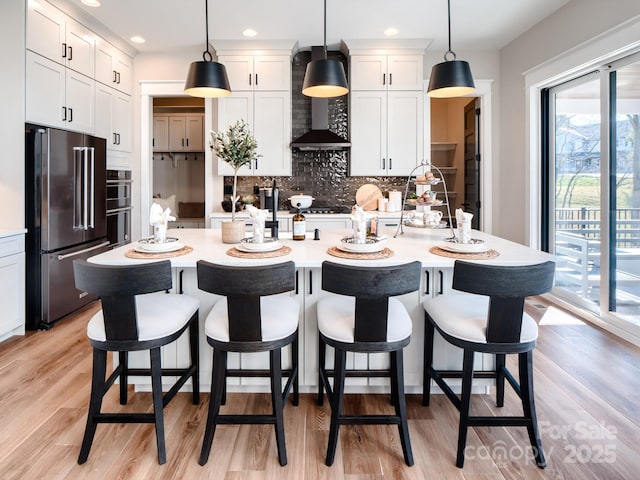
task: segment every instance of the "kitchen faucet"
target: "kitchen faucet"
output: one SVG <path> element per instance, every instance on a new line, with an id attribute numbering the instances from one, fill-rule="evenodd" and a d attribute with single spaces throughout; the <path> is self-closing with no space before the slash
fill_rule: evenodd
<path id="1" fill-rule="evenodd" d="M 276 181 L 274 178 L 272 189 L 272 221 L 265 221 L 265 228 L 271 228 L 271 237 L 277 239 L 278 237 L 278 222 L 277 218 L 278 198 L 278 191 L 276 187 Z"/>

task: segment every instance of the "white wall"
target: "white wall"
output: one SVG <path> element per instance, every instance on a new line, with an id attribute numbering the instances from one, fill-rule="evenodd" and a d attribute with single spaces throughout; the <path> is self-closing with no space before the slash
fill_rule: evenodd
<path id="1" fill-rule="evenodd" d="M 24 103 L 25 79 L 25 14 L 26 10 L 24 1 L 2 1 L 0 5 L 0 57 L 2 61 L 2 73 L 0 77 L 0 91 L 4 92 L 0 120 L 0 144 L 2 152 L 0 175 L 0 229 L 24 229 L 24 124 L 25 120 Z"/>
<path id="2" fill-rule="evenodd" d="M 524 72 L 543 63 L 562 56 L 566 52 L 606 32 L 640 14 L 640 2 L 636 0 L 617 0 L 613 2 L 598 0 L 573 0 L 558 11 L 529 30 L 500 51 L 500 99 L 498 119 L 499 126 L 496 130 L 499 135 L 497 155 L 499 159 L 495 171 L 494 234 L 523 243 L 529 243 L 529 215 L 531 210 L 529 190 L 529 162 L 527 146 L 527 108 Z M 567 64 L 567 69 L 575 66 Z"/>

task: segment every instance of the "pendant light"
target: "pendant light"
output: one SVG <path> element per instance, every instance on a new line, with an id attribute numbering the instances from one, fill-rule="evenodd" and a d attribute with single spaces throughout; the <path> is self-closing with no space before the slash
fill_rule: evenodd
<path id="1" fill-rule="evenodd" d="M 206 49 L 203 53 L 203 61 L 196 61 L 191 63 L 185 84 L 184 92 L 190 96 L 199 97 L 223 97 L 231 94 L 231 90 L 228 79 L 225 66 L 220 63 L 213 61 L 213 57 L 209 50 L 208 19 L 208 0 L 205 0 L 206 45 Z"/>
<path id="2" fill-rule="evenodd" d="M 324 41 L 323 45 L 324 51 L 324 58 L 311 61 L 307 65 L 304 78 L 302 92 L 305 96 L 324 98 L 343 96 L 349 92 L 346 76 L 342 63 L 336 60 L 327 59 L 326 34 L 326 0 L 324 0 Z"/>
<path id="3" fill-rule="evenodd" d="M 430 97 L 439 98 L 443 98 L 458 97 L 470 94 L 475 91 L 475 87 L 469 64 L 465 61 L 460 60 L 456 60 L 456 55 L 451 49 L 451 23 L 450 0 L 447 0 L 448 4 L 448 49 L 444 56 L 445 62 L 440 63 L 433 66 L 427 93 Z"/>

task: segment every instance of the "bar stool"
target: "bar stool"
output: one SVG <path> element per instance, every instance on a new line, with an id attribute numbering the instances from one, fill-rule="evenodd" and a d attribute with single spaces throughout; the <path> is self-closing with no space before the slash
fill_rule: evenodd
<path id="1" fill-rule="evenodd" d="M 431 379 L 436 382 L 460 413 L 456 466 L 463 468 L 468 426 L 526 426 L 537 464 L 542 469 L 546 463 L 538 429 L 533 388 L 533 354 L 538 334 L 538 327 L 535 321 L 523 311 L 525 297 L 546 293 L 552 288 L 555 265 L 552 261 L 534 265 L 522 266 L 499 266 L 470 263 L 457 260 L 454 265 L 453 288 L 473 295 L 451 294 L 426 299 L 423 303 L 425 311 L 425 338 L 423 404 L 429 406 Z M 496 378 L 497 406 L 502 407 L 504 403 L 504 385 L 505 379 L 510 383 L 522 401 L 524 416 L 468 416 L 472 388 L 474 352 L 494 354 L 496 359 L 496 371 L 478 372 L 474 376 L 485 378 Z M 462 371 L 436 371 L 433 367 L 433 347 L 434 329 L 448 342 L 464 350 Z M 519 384 L 505 366 L 505 354 L 517 354 L 519 365 Z M 462 389 L 460 399 L 452 390 L 444 378 L 462 378 Z"/>
<path id="2" fill-rule="evenodd" d="M 199 463 L 204 466 L 208 460 L 217 424 L 274 424 L 279 461 L 282 466 L 287 464 L 283 416 L 283 410 L 292 386 L 294 393 L 293 404 L 298 405 L 298 328 L 300 304 L 291 297 L 273 295 L 295 290 L 295 266 L 292 261 L 273 265 L 249 267 L 221 266 L 201 260 L 197 264 L 198 287 L 204 291 L 227 297 L 216 302 L 205 321 L 205 331 L 208 343 L 213 347 L 213 365 L 210 400 L 207 421 Z M 270 377 L 272 404 L 272 415 L 221 415 L 219 412 L 226 386 L 226 377 L 249 377 Z M 268 351 L 270 356 L 270 370 L 227 369 L 227 352 L 239 352 L 246 353 Z M 281 348 L 292 344 L 292 368 L 287 370 L 281 369 Z M 282 392 L 282 375 L 289 377 Z"/>
<path id="3" fill-rule="evenodd" d="M 321 298 L 317 304 L 317 317 L 319 333 L 319 375 L 318 404 L 322 406 L 324 389 L 329 399 L 332 413 L 326 459 L 326 465 L 331 466 L 334 461 L 340 425 L 371 424 L 394 424 L 398 426 L 404 458 L 407 465 L 414 465 L 408 428 L 403 375 L 403 348 L 409 344 L 412 328 L 412 321 L 406 309 L 398 299 L 389 298 L 418 290 L 421 265 L 418 261 L 402 265 L 375 268 L 343 265 L 326 261 L 322 265 L 322 290 L 337 294 Z M 342 415 L 342 411 L 345 377 L 390 377 L 392 403 L 395 408 L 395 415 Z M 390 352 L 390 368 L 386 370 L 346 370 L 346 352 L 368 353 Z M 328 344 L 335 349 L 334 369 L 330 370 L 325 367 L 326 348 Z M 333 389 L 328 381 L 333 376 Z"/>
<path id="4" fill-rule="evenodd" d="M 190 377 L 193 389 L 193 404 L 199 404 L 198 361 L 198 317 L 199 301 L 189 296 L 165 293 L 173 287 L 170 260 L 145 264 L 122 266 L 110 266 L 93 264 L 77 259 L 73 264 L 76 287 L 83 291 L 100 295 L 103 309 L 94 315 L 87 325 L 87 334 L 93 349 L 93 367 L 91 393 L 86 426 L 78 463 L 86 463 L 98 423 L 155 423 L 158 460 L 161 465 L 166 462 L 163 409 Z M 120 379 L 120 404 L 127 404 L 128 375 L 151 376 L 154 413 L 101 413 L 103 397 L 116 379 Z M 173 369 L 162 369 L 160 347 L 176 341 L 188 327 L 191 365 L 185 368 Z M 150 368 L 128 368 L 128 351 L 150 350 Z M 118 365 L 106 380 L 107 351 L 118 352 Z M 162 387 L 162 376 L 179 376 L 169 391 L 163 396 Z"/>

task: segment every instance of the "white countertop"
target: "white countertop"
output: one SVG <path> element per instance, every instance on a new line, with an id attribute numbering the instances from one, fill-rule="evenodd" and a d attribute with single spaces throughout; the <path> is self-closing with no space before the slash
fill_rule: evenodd
<path id="1" fill-rule="evenodd" d="M 324 213 L 318 214 L 303 212 L 304 216 L 309 219 L 328 218 L 350 218 L 352 213 Z M 402 211 L 390 212 L 383 212 L 375 210 L 367 212 L 376 215 L 380 218 L 400 218 Z M 227 212 L 214 212 L 208 215 L 211 218 L 231 218 L 231 213 Z M 295 214 L 290 212 L 289 210 L 277 211 L 277 219 L 288 218 L 292 218 Z M 243 219 L 248 219 L 249 217 L 248 211 L 235 212 L 237 217 Z M 271 220 L 271 214 L 267 219 Z"/>
<path id="2" fill-rule="evenodd" d="M 0 227 L 0 238 L 8 237 L 16 235 L 19 235 L 26 234 L 27 230 L 27 229 L 23 228 L 19 229 L 1 229 Z"/>
<path id="3" fill-rule="evenodd" d="M 436 245 L 451 234 L 451 229 L 421 229 L 406 227 L 403 234 L 394 239 L 391 233 L 385 245 L 395 253 L 389 259 L 371 260 L 348 260 L 333 256 L 327 253 L 328 248 L 339 244 L 342 237 L 352 234 L 351 230 L 325 230 L 321 232 L 321 240 L 315 242 L 312 231 L 307 233 L 307 239 L 303 241 L 291 241 L 290 233 L 284 232 L 280 237 L 281 242 L 291 248 L 291 252 L 283 256 L 265 259 L 248 259 L 232 257 L 225 253 L 234 245 L 222 243 L 220 229 L 172 229 L 166 234 L 171 237 L 177 237 L 182 244 L 193 247 L 193 251 L 188 254 L 171 258 L 173 267 L 195 267 L 197 261 L 201 259 L 227 265 L 251 265 L 289 261 L 294 261 L 298 267 L 320 267 L 323 261 L 328 260 L 340 263 L 373 266 L 405 263 L 416 260 L 420 261 L 424 267 L 434 267 L 441 268 L 452 267 L 455 259 L 436 255 L 429 252 L 430 247 Z M 554 259 L 551 255 L 516 243 L 474 230 L 471 237 L 484 240 L 493 249 L 501 253 L 497 258 L 490 260 L 479 260 L 487 263 L 509 265 L 537 263 Z M 92 257 L 91 262 L 107 264 L 127 264 L 145 262 L 148 260 L 131 259 L 124 256 L 125 252 L 137 246 L 135 242 Z"/>

